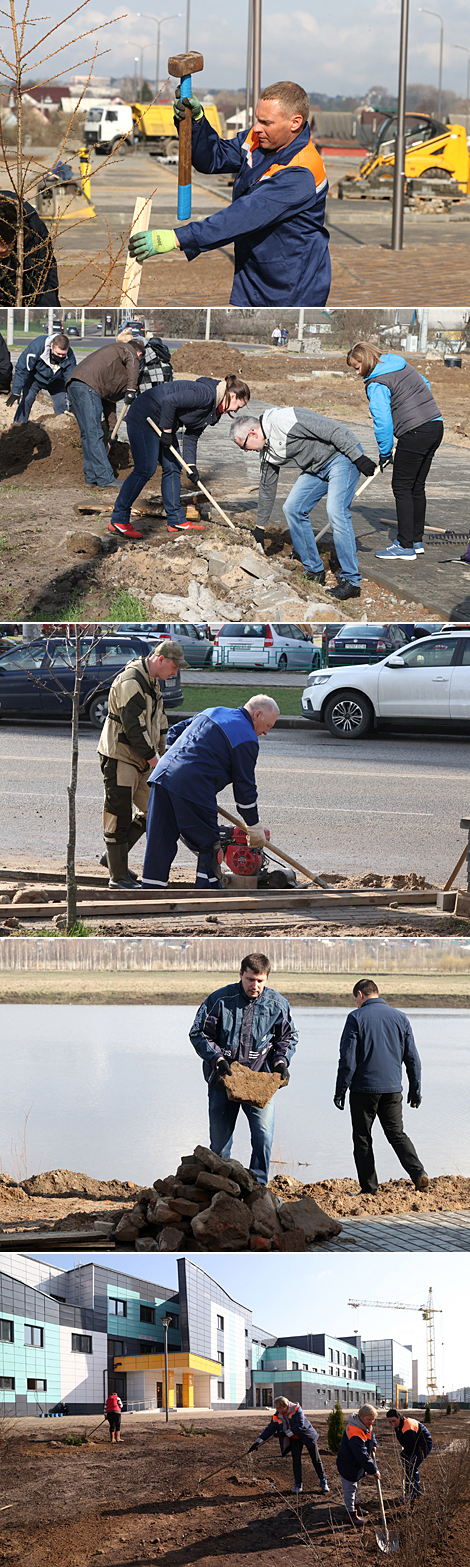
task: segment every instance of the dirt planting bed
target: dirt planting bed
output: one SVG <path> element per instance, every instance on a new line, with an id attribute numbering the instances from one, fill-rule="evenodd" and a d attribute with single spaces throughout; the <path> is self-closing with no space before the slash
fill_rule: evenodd
<path id="1" fill-rule="evenodd" d="M 123 1415 L 122 1445 L 111 1447 L 105 1426 L 91 1435 L 95 1421 L 65 1420 L 56 1423 L 14 1421 L 2 1448 L 2 1504 L 9 1509 L 0 1515 L 0 1562 L 25 1567 L 134 1567 L 141 1563 L 148 1567 L 247 1567 L 301 1566 L 322 1562 L 327 1567 L 356 1567 L 358 1559 L 379 1560 L 374 1532 L 381 1527 L 374 1483 L 363 1481 L 361 1502 L 368 1517 L 358 1537 L 347 1522 L 334 1455 L 328 1453 L 325 1412 L 312 1413 L 331 1494 L 321 1497 L 318 1481 L 306 1453 L 303 1462 L 304 1491 L 300 1503 L 293 1498 L 291 1459 L 281 1460 L 274 1438 L 251 1459 L 244 1455 L 267 1421 L 267 1411 L 225 1416 L 208 1413 L 192 1419 L 181 1409 L 166 1429 L 160 1417 Z M 433 1451 L 425 1465 L 426 1490 L 419 1521 L 414 1522 L 402 1501 L 397 1447 L 380 1413 L 377 1428 L 381 1474 L 390 1526 L 399 1534 L 400 1550 L 395 1556 L 396 1567 L 460 1567 L 466 1561 L 470 1512 L 465 1466 L 451 1445 L 467 1441 L 470 1423 L 466 1412 L 450 1415 L 432 1411 Z M 443 1475 L 459 1464 L 464 1471 L 459 1500 L 452 1498 L 443 1528 L 439 1501 Z M 64 1445 L 67 1432 L 87 1434 L 90 1439 L 77 1447 Z"/>

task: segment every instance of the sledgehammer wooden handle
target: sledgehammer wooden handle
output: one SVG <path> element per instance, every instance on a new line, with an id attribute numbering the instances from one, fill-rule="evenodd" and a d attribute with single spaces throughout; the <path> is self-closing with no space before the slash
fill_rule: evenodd
<path id="1" fill-rule="evenodd" d="M 186 107 L 184 119 L 179 120 L 179 153 L 177 218 L 184 220 L 191 216 L 192 117 L 190 107 Z M 204 65 L 203 55 L 193 51 L 168 58 L 168 71 L 171 76 L 180 78 L 181 101 L 192 96 L 191 77 L 192 73 L 202 70 Z"/>
<path id="2" fill-rule="evenodd" d="M 266 845 L 268 851 L 273 853 L 277 857 L 284 861 L 309 879 L 321 887 L 326 888 L 327 884 L 313 873 L 270 842 Z M 232 815 L 219 805 L 218 808 L 218 814 L 222 816 L 248 835 L 250 830 L 246 823 Z"/>

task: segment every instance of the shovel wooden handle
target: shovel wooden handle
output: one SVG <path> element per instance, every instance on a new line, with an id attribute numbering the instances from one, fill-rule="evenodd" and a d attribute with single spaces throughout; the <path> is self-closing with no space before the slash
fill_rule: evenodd
<path id="1" fill-rule="evenodd" d="M 118 417 L 107 446 L 108 454 L 111 447 L 117 439 L 117 433 L 124 418 L 127 410 L 126 404 L 125 403 Z"/>
<path id="2" fill-rule="evenodd" d="M 273 853 L 277 857 L 284 861 L 309 879 L 309 881 L 313 881 L 322 888 L 327 887 L 324 881 L 291 857 L 286 853 L 278 848 L 270 841 L 267 847 L 269 852 Z M 237 818 L 220 806 L 218 806 L 218 814 L 222 816 L 244 832 L 249 834 L 250 830 L 246 823 Z"/>
<path id="3" fill-rule="evenodd" d="M 222 517 L 226 524 L 235 532 L 235 526 L 219 505 L 206 487 L 201 483 L 203 482 L 197 479 L 197 488 L 206 496 Z M 168 448 L 176 458 L 181 467 L 188 473 L 188 466 L 180 454 L 177 448 L 172 445 Z M 147 415 L 147 421 L 161 438 L 162 431 L 151 418 Z"/>

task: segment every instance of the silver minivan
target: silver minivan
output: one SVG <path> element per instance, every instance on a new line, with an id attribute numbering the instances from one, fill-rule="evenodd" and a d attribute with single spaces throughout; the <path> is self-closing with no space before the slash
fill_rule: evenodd
<path id="1" fill-rule="evenodd" d="M 225 623 L 218 632 L 215 638 L 212 660 L 214 667 L 271 668 L 283 671 L 290 669 L 314 669 L 320 666 L 321 660 L 319 650 L 314 646 L 312 638 L 298 626 L 292 623 Z"/>

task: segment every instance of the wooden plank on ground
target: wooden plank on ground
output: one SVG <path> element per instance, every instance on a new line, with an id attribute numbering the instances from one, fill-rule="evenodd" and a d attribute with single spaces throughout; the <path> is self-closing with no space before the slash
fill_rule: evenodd
<path id="1" fill-rule="evenodd" d="M 109 888 L 104 888 L 102 895 L 78 897 L 77 914 L 82 918 L 135 918 L 157 914 L 161 916 L 202 915 L 210 913 L 287 913 L 309 908 L 333 912 L 337 907 L 360 908 L 384 907 L 391 908 L 436 906 L 436 891 L 389 894 L 365 891 L 343 892 L 318 892 L 309 890 L 280 893 L 276 888 L 270 893 L 239 894 L 235 891 L 224 894 L 199 894 L 192 889 L 182 889 L 174 894 L 165 889 L 142 889 L 128 894 L 109 897 Z M 60 887 L 59 897 L 43 902 L 10 904 L 9 911 L 25 921 L 39 918 L 42 914 L 49 919 L 65 912 L 66 904 Z"/>

